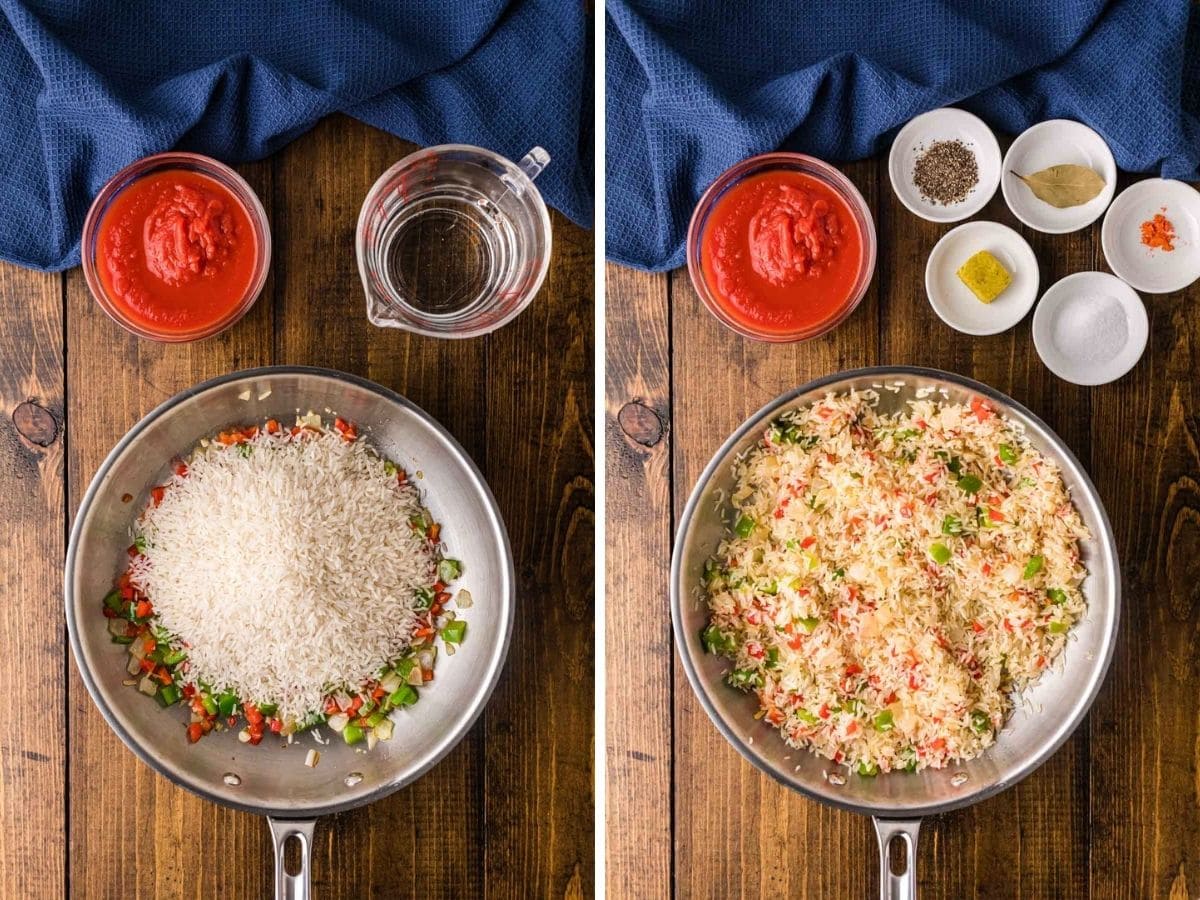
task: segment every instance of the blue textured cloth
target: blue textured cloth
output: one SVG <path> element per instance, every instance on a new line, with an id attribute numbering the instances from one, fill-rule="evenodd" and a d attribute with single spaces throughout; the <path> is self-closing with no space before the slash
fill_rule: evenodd
<path id="1" fill-rule="evenodd" d="M 606 225 L 608 257 L 622 263 L 655 270 L 681 265 L 687 223 L 699 195 L 722 171 L 741 159 L 781 147 L 836 161 L 861 158 L 886 150 L 897 129 L 920 112 L 957 104 L 978 114 L 995 129 L 1013 134 L 1041 120 L 1060 117 L 1081 120 L 1107 138 L 1120 168 L 1184 179 L 1200 178 L 1200 5 L 1183 0 L 891 0 L 801 0 L 797 2 L 731 2 L 727 0 L 608 0 L 606 32 Z"/>
<path id="2" fill-rule="evenodd" d="M 73 2 L 0 2 L 0 243 L 0 258 L 37 268 L 58 269 L 78 263 L 81 225 L 91 200 L 109 177 L 136 158 L 171 148 L 191 150 L 232 162 L 263 158 L 312 127 L 321 117 L 340 111 L 422 145 L 452 142 L 479 144 L 516 159 L 536 143 L 548 149 L 553 161 L 538 182 L 548 201 L 579 223 L 591 224 L 593 116 L 589 19 L 575 0 L 350 0 L 322 3 L 281 0 L 217 4 L 203 0 L 77 0 Z"/>

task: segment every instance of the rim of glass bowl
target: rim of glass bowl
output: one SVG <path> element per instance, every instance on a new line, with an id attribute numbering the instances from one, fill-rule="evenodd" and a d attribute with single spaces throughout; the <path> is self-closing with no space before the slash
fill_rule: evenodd
<path id="1" fill-rule="evenodd" d="M 257 300 L 266 282 L 271 260 L 271 232 L 265 210 L 257 195 L 247 182 L 229 166 L 204 155 L 179 151 L 170 151 L 145 157 L 123 168 L 108 181 L 94 199 L 85 220 L 82 234 L 81 253 L 84 275 L 92 296 L 108 316 L 127 331 L 141 338 L 168 343 L 180 343 L 202 340 L 227 330 L 243 318 Z M 187 332 L 157 332 L 129 319 L 109 298 L 97 270 L 96 254 L 99 226 L 112 201 L 130 185 L 149 174 L 170 169 L 193 171 L 211 177 L 227 188 L 242 205 L 254 230 L 258 249 L 254 274 L 241 300 L 230 312 L 215 323 Z"/>
<path id="2" fill-rule="evenodd" d="M 772 152 L 751 157 L 732 166 L 716 179 L 703 194 L 696 206 L 689 224 L 686 243 L 687 268 L 694 288 L 711 314 L 726 327 L 744 337 L 765 342 L 782 343 L 809 340 L 829 333 L 850 316 L 863 299 L 872 280 L 876 263 L 877 240 L 873 217 L 862 195 L 850 179 L 834 166 L 805 154 L 789 152 Z M 862 236 L 862 256 L 856 281 L 850 296 L 834 316 L 813 326 L 786 333 L 758 331 L 734 319 L 727 314 L 705 280 L 700 252 L 705 228 L 716 203 L 728 189 L 748 177 L 770 171 L 798 171 L 816 178 L 838 193 L 852 213 Z"/>

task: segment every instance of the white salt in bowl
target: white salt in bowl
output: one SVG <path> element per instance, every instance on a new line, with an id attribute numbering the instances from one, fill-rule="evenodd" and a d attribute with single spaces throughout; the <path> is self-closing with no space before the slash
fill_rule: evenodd
<path id="1" fill-rule="evenodd" d="M 1112 274 L 1090 271 L 1069 275 L 1052 285 L 1041 298 L 1033 317 L 1032 332 L 1036 349 L 1044 364 L 1057 376 L 1072 383 L 1087 386 L 1104 384 L 1120 378 L 1134 367 L 1145 350 L 1149 329 L 1146 309 L 1139 295 L 1127 284 Z"/>

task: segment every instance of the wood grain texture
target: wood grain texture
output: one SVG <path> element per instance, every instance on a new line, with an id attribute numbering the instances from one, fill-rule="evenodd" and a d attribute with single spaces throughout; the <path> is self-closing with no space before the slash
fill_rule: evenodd
<path id="1" fill-rule="evenodd" d="M 936 318 L 925 297 L 923 268 L 934 243 L 951 227 L 924 222 L 904 210 L 890 190 L 885 159 L 846 167 L 876 213 L 880 249 L 872 296 L 832 336 L 802 345 L 766 346 L 743 340 L 723 329 L 700 304 L 684 271 L 656 276 L 614 268 L 607 297 L 609 319 L 618 323 L 654 307 L 644 299 L 670 291 L 667 319 L 638 322 L 644 345 L 624 330 L 626 345 L 609 351 L 608 433 L 634 388 L 623 389 L 630 360 L 655 349 L 664 326 L 671 351 L 669 405 L 673 461 L 667 484 L 619 483 L 636 521 L 622 521 L 610 510 L 608 564 L 611 571 L 641 564 L 632 536 L 661 515 L 665 494 L 678 514 L 702 468 L 727 434 L 762 403 L 811 378 L 841 369 L 876 363 L 928 365 L 973 376 L 1019 399 L 1061 435 L 1093 476 L 1114 523 L 1124 572 L 1124 611 L 1116 656 L 1097 705 L 1070 742 L 1020 785 L 971 808 L 924 820 L 918 869 L 922 898 L 1015 897 L 1195 897 L 1200 881 L 1200 720 L 1193 700 L 1200 695 L 1200 401 L 1195 384 L 1200 365 L 1199 286 L 1168 297 L 1146 297 L 1152 332 L 1146 355 L 1133 372 L 1115 384 L 1091 389 L 1066 384 L 1044 369 L 1031 342 L 1029 318 L 1005 334 L 980 338 L 958 334 Z M 618 795 L 638 784 L 612 778 L 613 763 L 656 729 L 669 728 L 673 746 L 673 894 L 682 897 L 792 896 L 822 898 L 872 896 L 876 890 L 874 835 L 866 819 L 826 808 L 785 791 L 736 755 L 711 726 L 676 663 L 671 706 L 650 723 L 629 718 L 638 708 L 618 695 L 608 703 L 609 808 L 637 811 L 640 797 Z M 1012 225 L 1029 240 L 1041 264 L 1041 289 L 1073 271 L 1105 269 L 1097 224 L 1072 235 L 1041 235 L 1018 224 L 998 195 L 979 216 Z M 623 857 L 608 853 L 613 897 L 668 896 L 670 879 L 649 887 Z M 611 577 L 607 603 L 609 620 L 625 621 L 644 599 Z M 637 830 L 638 822 L 609 818 L 608 841 Z M 619 465 L 626 448 L 610 439 L 609 471 Z M 649 641 L 621 652 L 648 655 Z M 660 827 L 652 809 L 641 827 Z M 608 671 L 616 665 L 610 628 Z"/>
<path id="2" fill-rule="evenodd" d="M 1089 432 L 1093 475 L 1114 523 L 1124 578 L 1124 609 L 1113 669 L 1088 721 L 1091 755 L 1091 816 L 1095 841 L 1089 865 L 1094 897 L 1200 896 L 1200 715 L 1195 698 L 1200 698 L 1200 384 L 1200 284 L 1181 293 L 1145 298 L 1151 324 L 1149 346 L 1134 375 L 1094 394 Z"/>
<path id="3" fill-rule="evenodd" d="M 60 716 L 66 704 L 63 645 L 65 626 L 61 590 L 64 549 L 64 393 L 61 278 L 0 265 L 0 410 L 0 518 L 5 534 L 1 580 L 5 602 L 0 610 L 0 639 L 6 649 L 0 659 L 0 763 L 0 882 L 6 895 L 35 898 L 63 896 L 66 888 L 65 855 L 65 753 Z"/>
<path id="4" fill-rule="evenodd" d="M 335 116 L 267 161 L 239 167 L 260 195 L 272 222 L 274 259 L 269 284 L 249 316 L 227 333 L 196 345 L 170 346 L 135 340 L 99 312 L 77 270 L 61 278 L 1 270 L 0 295 L 9 311 L 0 334 L 24 355 L 6 352 L 0 387 L 5 404 L 32 397 L 62 420 L 64 344 L 69 508 L 74 510 L 99 463 L 122 434 L 155 405 L 183 388 L 228 371 L 271 363 L 324 365 L 369 377 L 408 396 L 445 424 L 477 462 L 496 494 L 513 542 L 520 587 L 513 649 L 491 708 L 463 742 L 424 779 L 378 803 L 320 821 L 314 849 L 314 892 L 317 897 L 589 896 L 593 891 L 591 762 L 593 509 L 591 235 L 554 214 L 555 253 L 546 286 L 528 311 L 496 335 L 469 341 L 436 341 L 369 325 L 352 246 L 360 202 L 379 173 L 415 147 L 347 118 Z M 37 704 L 13 715 L 25 736 L 0 739 L 0 806 L 7 814 L 27 790 L 66 800 L 26 816 L 26 824 L 0 825 L 0 873 L 6 887 L 24 884 L 16 870 L 53 840 L 58 849 L 26 895 L 117 898 L 260 898 L 271 893 L 271 849 L 265 820 L 203 802 L 156 775 L 125 749 L 97 712 L 57 636 L 43 648 L 54 671 L 70 666 L 66 690 L 39 676 Z M 26 449 L 23 471 L 0 470 L 6 488 L 40 490 L 36 506 L 0 507 L 7 523 L 29 522 L 27 558 L 48 561 L 19 573 L 13 590 L 60 598 L 64 524 L 61 437 L 36 453 Z M 24 643 L 26 658 L 0 669 L 0 678 L 24 684 L 47 665 Z M 68 740 L 44 717 L 32 718 L 39 707 L 68 708 Z M 19 757 L 34 740 L 48 761 Z M 61 601 L 50 612 L 62 633 Z"/>
<path id="5" fill-rule="evenodd" d="M 606 788 L 607 793 L 606 890 L 613 897 L 650 897 L 671 883 L 672 870 L 672 740 L 668 712 L 672 697 L 673 657 L 669 611 L 662 599 L 667 596 L 672 524 L 670 485 L 671 444 L 670 353 L 668 334 L 668 282 L 609 265 L 606 293 L 620 298 L 620 312 L 606 322 L 606 555 L 606 596 L 623 600 L 606 604 Z"/>
<path id="6" fill-rule="evenodd" d="M 509 326 L 493 335 L 488 350 L 486 393 L 488 414 L 486 466 L 512 541 L 518 585 L 518 613 L 506 673 L 483 717 L 487 773 L 485 886 L 488 897 L 585 897 L 594 894 L 593 762 L 594 498 L 592 383 L 594 250 L 592 235 L 570 228 L 555 214 L 556 241 L 551 271 L 539 299 Z"/>

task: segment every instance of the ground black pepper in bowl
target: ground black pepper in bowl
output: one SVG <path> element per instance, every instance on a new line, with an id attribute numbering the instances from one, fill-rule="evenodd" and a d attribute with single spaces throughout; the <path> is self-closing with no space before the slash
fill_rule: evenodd
<path id="1" fill-rule="evenodd" d="M 949 206 L 963 201 L 979 181 L 979 169 L 975 153 L 959 139 L 934 142 L 920 152 L 915 161 L 913 172 L 913 183 L 924 198 L 931 203 Z"/>

